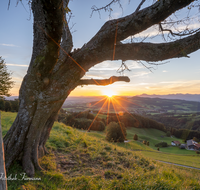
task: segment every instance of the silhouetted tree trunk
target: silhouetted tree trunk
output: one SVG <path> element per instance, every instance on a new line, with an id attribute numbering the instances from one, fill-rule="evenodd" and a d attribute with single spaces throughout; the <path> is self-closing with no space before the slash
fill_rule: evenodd
<path id="1" fill-rule="evenodd" d="M 90 84 L 81 80 L 87 70 L 93 66 L 106 60 L 134 60 L 157 61 L 172 58 L 185 56 L 189 53 L 196 51 L 200 47 L 199 38 L 199 32 L 192 36 L 169 43 L 160 44 L 140 43 L 122 44 L 121 41 L 132 35 L 138 34 L 153 25 L 161 22 L 174 12 L 191 3 L 193 0 L 181 0 L 177 1 L 171 0 L 162 0 L 158 1 L 151 6 L 127 16 L 116 20 L 107 21 L 93 38 L 79 50 L 72 52 L 73 43 L 71 34 L 66 21 L 64 8 L 68 7 L 68 0 L 51 0 L 51 4 L 48 0 L 32 0 L 32 6 L 34 21 L 34 37 L 32 58 L 26 75 L 23 80 L 20 90 L 19 99 L 19 109 L 18 114 L 12 126 L 4 138 L 5 155 L 7 168 L 12 164 L 15 159 L 21 159 L 25 171 L 29 176 L 33 176 L 36 169 L 40 170 L 41 168 L 38 162 L 38 157 L 42 156 L 46 153 L 45 144 L 48 138 L 56 116 L 63 103 L 70 93 L 73 90 L 79 85 Z M 112 83 L 109 79 L 101 84 L 106 85 Z M 116 35 L 116 28 L 117 30 L 117 38 Z M 127 78 L 123 81 L 128 81 Z"/>

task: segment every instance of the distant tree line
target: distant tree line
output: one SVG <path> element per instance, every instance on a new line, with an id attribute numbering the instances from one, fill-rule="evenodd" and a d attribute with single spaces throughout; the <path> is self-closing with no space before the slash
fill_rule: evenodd
<path id="1" fill-rule="evenodd" d="M 18 99 L 12 100 L 5 100 L 4 98 L 0 97 L 0 109 L 1 111 L 12 112 L 18 112 L 19 108 L 19 101 Z"/>
<path id="2" fill-rule="evenodd" d="M 166 129 L 164 125 L 158 122 L 153 120 L 136 114 L 132 114 L 126 113 L 120 114 L 110 113 L 108 117 L 106 119 L 98 117 L 96 117 L 89 111 L 70 113 L 66 114 L 66 113 L 62 108 L 58 116 L 58 121 L 71 126 L 79 129 L 83 129 L 87 130 L 90 127 L 91 130 L 103 131 L 105 129 L 105 125 L 106 125 L 112 122 L 119 123 L 119 122 L 127 128 L 127 127 L 146 128 L 152 128 L 160 130 L 166 132 Z M 94 117 L 96 121 L 94 121 Z"/>
<path id="3" fill-rule="evenodd" d="M 170 129 L 171 135 L 173 135 L 178 138 L 180 138 L 186 141 L 186 140 L 193 139 L 195 137 L 196 137 L 198 142 L 200 139 L 200 133 L 199 131 L 184 129 L 178 129 L 172 128 Z"/>
<path id="4" fill-rule="evenodd" d="M 63 109 L 61 109 L 59 114 L 58 115 L 58 121 L 70 126 L 74 127 L 75 128 L 87 130 L 101 131 L 105 130 L 105 119 L 102 119 L 98 117 L 93 121 L 95 117 L 94 115 L 89 112 L 91 111 L 78 112 L 67 114 L 66 113 Z"/>
<path id="5" fill-rule="evenodd" d="M 198 111 L 196 114 L 187 114 L 184 116 L 180 115 L 174 116 L 174 114 L 168 113 L 170 114 L 165 114 L 153 115 L 155 116 L 148 115 L 148 117 L 159 122 L 164 124 L 167 130 L 169 130 L 172 126 L 172 128 L 181 129 L 186 129 L 200 131 L 200 118 L 195 116 L 199 116 L 200 114 Z"/>
<path id="6" fill-rule="evenodd" d="M 123 113 L 122 115 L 120 114 L 116 115 L 115 113 L 113 114 L 109 114 L 108 120 L 108 124 L 109 123 L 113 121 L 118 122 L 118 118 L 120 122 L 125 123 L 123 124 L 127 127 L 144 128 L 152 128 L 160 130 L 166 132 L 166 130 L 165 126 L 161 123 L 158 122 L 152 119 L 145 117 L 142 116 L 137 114 Z"/>

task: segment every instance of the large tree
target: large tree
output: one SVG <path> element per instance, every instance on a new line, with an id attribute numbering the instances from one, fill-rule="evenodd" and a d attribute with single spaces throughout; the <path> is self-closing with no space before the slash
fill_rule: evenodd
<path id="1" fill-rule="evenodd" d="M 90 84 L 105 85 L 110 84 L 118 80 L 130 81 L 127 77 L 121 78 L 113 77 L 109 79 L 100 81 L 94 80 L 85 81 L 81 80 L 85 73 L 93 66 L 107 60 L 136 60 L 151 61 L 155 62 L 172 58 L 184 57 L 200 48 L 200 32 L 196 31 L 192 31 L 187 33 L 179 33 L 184 37 L 167 43 L 145 43 L 141 42 L 135 43 L 122 43 L 122 41 L 143 31 L 154 25 L 159 25 L 160 30 L 164 32 L 166 31 L 162 23 L 171 15 L 177 11 L 191 4 L 194 0 L 162 0 L 156 1 L 150 6 L 140 10 L 140 8 L 144 0 L 142 0 L 139 6 L 134 8 L 134 12 L 127 16 L 107 21 L 90 41 L 81 48 L 72 52 L 73 45 L 72 38 L 66 18 L 66 11 L 68 7 L 69 0 L 32 0 L 31 4 L 34 18 L 34 36 L 32 57 L 30 63 L 27 73 L 23 80 L 20 90 L 19 98 L 20 104 L 18 114 L 12 126 L 4 138 L 5 155 L 7 168 L 12 164 L 15 159 L 21 159 L 23 168 L 29 176 L 33 176 L 36 169 L 40 170 L 41 168 L 38 162 L 38 157 L 43 156 L 46 152 L 45 145 L 57 114 L 63 103 L 70 93 L 73 90 L 79 85 Z M 173 31 L 169 30 L 167 31 L 174 35 Z"/>

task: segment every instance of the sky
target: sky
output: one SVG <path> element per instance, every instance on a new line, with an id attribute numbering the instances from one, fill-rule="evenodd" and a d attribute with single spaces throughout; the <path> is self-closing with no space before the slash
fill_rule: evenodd
<path id="1" fill-rule="evenodd" d="M 128 67 L 129 67 L 130 71 L 126 71 L 123 75 L 128 76 L 132 80 L 128 83 L 122 82 L 118 82 L 108 86 L 91 86 L 77 87 L 69 96 L 99 96 L 109 94 L 128 96 L 133 96 L 143 94 L 172 94 L 181 93 L 200 94 L 199 85 L 200 87 L 200 66 L 199 61 L 200 55 L 200 51 L 197 51 L 189 55 L 191 58 L 180 58 L 167 60 L 165 64 L 153 67 L 152 72 L 146 68 L 141 64 L 131 60 L 125 62 Z M 12 78 L 15 83 L 14 87 L 11 90 L 11 95 L 16 96 L 19 94 L 19 90 L 22 80 L 25 75 L 31 58 L 33 39 L 33 17 L 26 0 L 24 0 L 16 6 L 16 0 L 12 0 L 8 11 L 8 0 L 4 0 L 0 2 L 0 19 L 1 23 L 0 42 L 0 55 L 5 60 L 8 70 L 12 72 Z M 121 0 L 123 7 L 123 11 L 117 4 L 112 7 L 112 13 L 110 18 L 108 12 L 103 11 L 100 13 L 94 12 L 91 18 L 92 9 L 90 8 L 94 5 L 101 7 L 109 3 L 111 0 L 104 0 L 100 1 L 96 0 L 71 0 L 68 7 L 73 15 L 69 24 L 73 37 L 74 48 L 80 48 L 92 38 L 106 21 L 128 15 L 136 9 L 140 2 L 139 0 L 130 1 L 128 0 Z M 91 68 L 83 78 L 105 79 L 111 76 L 121 76 L 117 72 L 122 62 L 120 61 L 105 61 Z M 161 36 L 154 37 L 157 33 L 155 29 L 152 28 L 143 32 L 140 37 L 149 34 L 151 42 L 157 43 L 161 42 Z M 197 29 L 200 25 L 195 19 L 192 22 L 193 27 Z M 153 0 L 146 0 L 146 2 L 142 8 L 151 4 L 152 4 Z M 186 14 L 184 12 L 178 12 L 178 16 Z M 139 40 L 139 38 L 134 39 Z"/>

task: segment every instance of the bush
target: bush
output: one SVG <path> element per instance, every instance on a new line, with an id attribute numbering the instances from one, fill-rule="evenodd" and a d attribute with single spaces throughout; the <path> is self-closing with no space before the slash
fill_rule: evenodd
<path id="1" fill-rule="evenodd" d="M 133 138 L 133 140 L 138 140 L 138 137 L 136 133 Z"/>
<path id="2" fill-rule="evenodd" d="M 157 151 L 159 151 L 159 147 L 158 146 Z"/>
<path id="3" fill-rule="evenodd" d="M 148 147 L 150 143 L 149 142 L 148 140 L 146 144 Z"/>
<path id="4" fill-rule="evenodd" d="M 200 154 L 200 151 L 196 151 L 196 154 Z"/>
<path id="5" fill-rule="evenodd" d="M 155 147 L 167 147 L 169 145 L 165 142 L 161 142 L 157 144 L 156 143 Z"/>
<path id="6" fill-rule="evenodd" d="M 198 142 L 199 142 L 199 139 L 195 137 L 193 137 L 193 141 Z"/>
<path id="7" fill-rule="evenodd" d="M 145 144 L 146 146 L 147 142 L 146 139 L 145 141 L 144 139 L 143 144 Z"/>
<path id="8" fill-rule="evenodd" d="M 115 142 L 124 142 L 124 141 L 126 138 L 127 132 L 126 134 L 126 129 L 122 123 L 110 122 L 106 128 L 106 140 L 110 141 L 110 142 L 114 141 Z"/>
<path id="9" fill-rule="evenodd" d="M 101 121 L 94 121 L 94 123 L 92 125 L 90 129 L 96 131 L 104 131 L 105 129 L 105 124 Z"/>
<path id="10" fill-rule="evenodd" d="M 11 111 L 12 107 L 11 109 L 11 105 L 10 101 L 5 101 L 5 110 L 6 112 Z"/>
<path id="11" fill-rule="evenodd" d="M 88 112 L 87 119 L 92 119 L 92 121 L 95 117 L 93 114 L 89 113 Z"/>

